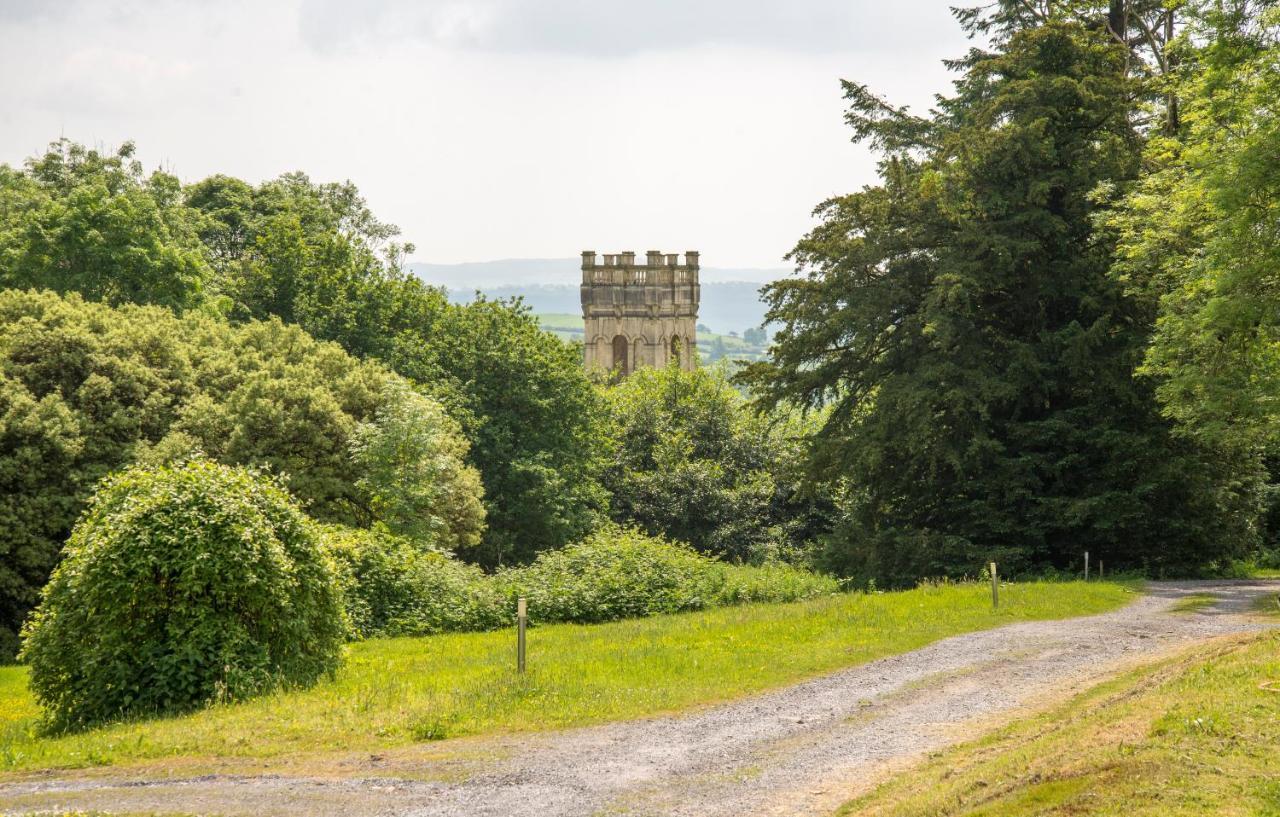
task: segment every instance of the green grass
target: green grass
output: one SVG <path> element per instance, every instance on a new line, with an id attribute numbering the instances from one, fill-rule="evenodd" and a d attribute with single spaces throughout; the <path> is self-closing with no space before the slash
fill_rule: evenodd
<path id="1" fill-rule="evenodd" d="M 1253 608 L 1256 612 L 1272 616 L 1280 616 L 1280 593 L 1270 592 L 1260 596 L 1254 601 Z"/>
<path id="2" fill-rule="evenodd" d="M 77 767 L 180 758 L 207 761 L 242 758 L 283 758 L 339 752 L 363 752 L 449 737 L 497 731 L 546 729 L 647 715 L 732 698 L 918 647 L 946 636 L 1018 621 L 1091 614 L 1117 608 L 1133 597 L 1132 585 L 1072 582 L 1011 584 L 1002 588 L 1000 610 L 992 611 L 986 585 L 934 585 L 900 593 L 846 594 L 787 604 L 758 604 L 597 625 L 557 625 L 534 628 L 529 635 L 529 672 L 523 677 L 514 674 L 514 638 L 512 632 L 462 633 L 416 638 L 380 639 L 355 644 L 337 678 L 306 691 L 283 693 L 240 704 L 216 706 L 188 716 L 119 724 L 83 733 L 53 738 L 39 736 L 36 705 L 27 691 L 23 667 L 0 668 L 0 770 Z"/>
<path id="3" fill-rule="evenodd" d="M 580 335 L 583 329 L 583 318 L 581 314 L 563 313 L 539 313 L 534 316 L 542 327 L 549 329 L 554 329 L 570 331 L 575 329 Z"/>
<path id="4" fill-rule="evenodd" d="M 1034 815 L 1124 815 L 1128 817 L 1188 817 L 1203 815 L 1280 816 L 1280 662 L 1280 632 L 1221 640 L 1153 666 L 1130 672 L 1069 701 L 1045 715 L 1021 721 L 985 739 L 934 755 L 922 768 L 898 776 L 870 794 L 844 806 L 839 815 L 914 817 L 1030 817 Z"/>
<path id="5" fill-rule="evenodd" d="M 1187 596 L 1177 601 L 1171 608 L 1172 612 L 1177 613 L 1190 613 L 1197 612 L 1212 606 L 1216 603 L 1217 599 L 1212 593 L 1195 593 Z"/>

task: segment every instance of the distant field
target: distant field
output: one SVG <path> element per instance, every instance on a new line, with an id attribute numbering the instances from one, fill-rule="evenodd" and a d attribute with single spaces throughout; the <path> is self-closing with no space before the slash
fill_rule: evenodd
<path id="1" fill-rule="evenodd" d="M 704 360 L 708 358 L 717 340 L 722 342 L 727 356 L 736 359 L 757 360 L 763 356 L 764 349 L 750 344 L 739 337 L 699 331 L 697 335 L 697 341 L 700 354 Z M 541 327 L 566 340 L 583 341 L 583 320 L 581 315 L 568 313 L 540 313 L 535 315 Z"/>
<path id="2" fill-rule="evenodd" d="M 331 753 L 368 751 L 449 737 L 498 731 L 547 729 L 648 715 L 737 697 L 915 648 L 947 636 L 1019 621 L 1085 615 L 1117 608 L 1133 598 L 1132 586 L 1103 582 L 1011 584 L 1002 589 L 1000 610 L 992 611 L 988 589 L 982 585 L 930 586 L 899 593 L 845 594 L 792 604 L 752 605 L 589 626 L 559 625 L 534 628 L 529 635 L 530 670 L 523 678 L 514 672 L 512 632 L 452 634 L 420 638 L 382 639 L 355 644 L 337 678 L 306 691 L 279 694 L 241 704 L 221 705 L 187 716 L 128 723 L 57 738 L 39 737 L 36 705 L 26 689 L 26 668 L 0 667 L 0 770 L 95 766 L 179 757 L 191 762 L 262 758 L 293 758 Z"/>
<path id="3" fill-rule="evenodd" d="M 983 740 L 940 753 L 920 769 L 896 777 L 869 796 L 853 801 L 839 812 L 840 817 L 1031 817 L 1035 815 L 1125 815 L 1129 817 L 1198 817 L 1202 815 L 1279 815 L 1280 807 L 1280 633 L 1272 633 L 1217 642 L 1147 668 L 1125 674 L 1067 702 L 1048 714 L 1019 722 Z"/>

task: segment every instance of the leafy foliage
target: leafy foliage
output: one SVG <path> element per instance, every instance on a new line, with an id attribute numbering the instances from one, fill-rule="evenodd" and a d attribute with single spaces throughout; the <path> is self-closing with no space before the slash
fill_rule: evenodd
<path id="1" fill-rule="evenodd" d="M 168 313 L 146 307 L 122 314 L 105 307 L 84 304 L 78 297 L 0 291 L 0 632 L 8 632 L 10 644 L 28 611 L 33 607 L 72 526 L 97 482 L 166 435 L 191 392 L 192 368 L 181 326 Z"/>
<path id="2" fill-rule="evenodd" d="M 1143 371 L 1158 378 L 1158 394 L 1165 410 L 1188 435 L 1256 453 L 1276 443 L 1277 399 L 1280 395 L 1280 293 L 1274 276 L 1280 261 L 1280 167 L 1274 159 L 1280 149 L 1280 71 L 1275 58 L 1280 31 L 1280 10 L 1251 14 L 1233 5 L 1205 5 L 1197 20 L 1201 45 L 1181 73 L 1182 129 L 1176 134 L 1153 138 L 1145 154 L 1152 169 L 1132 189 L 1106 223 L 1120 234 L 1117 277 L 1139 297 L 1159 298 L 1159 318 Z"/>
<path id="3" fill-rule="evenodd" d="M 759 566 L 730 565 L 701 554 L 686 545 L 659 537 L 649 536 L 636 529 L 606 525 L 582 540 L 561 550 L 544 552 L 531 565 L 502 571 L 493 578 L 512 603 L 518 595 L 528 598 L 530 619 L 537 623 L 562 622 L 591 623 L 753 602 L 781 602 L 805 599 L 836 592 L 840 587 L 834 579 L 794 566 L 775 562 Z"/>
<path id="4" fill-rule="evenodd" d="M 448 631 L 488 630 L 509 622 L 514 613 L 492 580 L 475 567 L 453 559 L 447 553 L 424 549 L 411 541 L 379 532 L 332 526 L 316 526 L 324 548 L 335 564 L 353 637 L 420 635 Z"/>
<path id="5" fill-rule="evenodd" d="M 77 292 L 89 299 L 115 303 L 140 303 L 184 307 L 197 303 L 210 271 L 197 230 L 198 218 L 183 205 L 181 186 L 175 177 L 158 171 L 147 177 L 133 157 L 133 143 L 126 143 L 113 155 L 104 155 L 62 139 L 42 156 L 29 160 L 24 171 L 0 165 L 0 287 L 45 288 L 62 293 Z"/>
<path id="6" fill-rule="evenodd" d="M 580 347 L 568 345 L 542 330 L 525 307 L 481 298 L 465 306 L 451 306 L 441 317 L 431 337 L 406 334 L 392 364 L 399 372 L 428 386 L 459 418 L 472 444 L 471 460 L 480 472 L 485 496 L 487 533 L 478 547 L 460 550 L 461 554 L 488 567 L 531 560 L 538 552 L 563 546 L 592 530 L 605 514 L 608 496 L 598 481 L 608 443 L 602 401 L 583 369 Z"/>
<path id="7" fill-rule="evenodd" d="M 42 595 L 40 608 L 24 631 L 23 659 L 31 665 L 31 686 L 53 728 L 73 728 L 127 716 L 186 710 L 213 700 L 238 700 L 281 686 L 306 686 L 338 667 L 343 633 L 340 599 L 330 568 L 299 509 L 280 485 L 249 471 L 197 459 L 180 465 L 131 469 L 107 480 L 72 533 L 65 556 Z"/>
<path id="8" fill-rule="evenodd" d="M 180 318 L 161 308 L 127 306 L 116 309 L 50 293 L 0 291 L 0 560 L 0 629 L 14 633 L 33 604 L 75 520 L 99 479 L 132 462 L 162 463 L 200 450 L 223 463 L 254 465 L 289 476 L 289 489 L 312 515 L 324 520 L 367 526 L 380 522 L 411 533 L 439 532 L 443 545 L 471 540 L 476 537 L 480 496 L 474 473 L 462 465 L 463 445 L 437 405 L 422 397 L 409 397 L 401 380 L 377 364 L 359 362 L 333 344 L 315 342 L 299 328 L 274 321 L 233 326 L 193 312 Z M 417 425 L 407 445 L 393 446 L 405 473 L 392 485 L 384 477 L 388 464 L 366 454 L 354 461 L 351 448 L 359 432 L 380 447 L 386 440 L 379 416 Z M 404 493 L 399 504 L 386 504 L 393 489 Z"/>
<path id="9" fill-rule="evenodd" d="M 413 391 L 403 382 L 392 382 L 373 421 L 359 424 L 351 438 L 352 460 L 361 476 L 355 481 L 355 488 L 367 496 L 372 515 L 392 533 L 448 550 L 478 545 L 484 526 L 484 511 L 479 473 L 464 462 L 470 446 L 457 423 L 448 416 L 440 404 Z"/>
<path id="10" fill-rule="evenodd" d="M 770 562 L 756 566 L 722 564 L 723 583 L 717 594 L 717 602 L 724 605 L 791 602 L 832 594 L 840 591 L 840 583 L 830 576 L 785 563 Z"/>
<path id="11" fill-rule="evenodd" d="M 544 552 L 528 567 L 511 569 L 498 576 L 512 597 L 522 595 L 528 598 L 530 619 L 539 622 L 597 622 L 698 609 L 713 605 L 723 578 L 719 564 L 683 545 L 642 534 L 638 530 L 606 526 L 579 542 L 559 550 Z"/>
<path id="12" fill-rule="evenodd" d="M 165 173 L 144 177 L 130 143 L 108 158 L 63 140 L 21 172 L 0 166 L 0 286 L 50 288 L 112 303 L 156 303 L 224 315 L 239 324 L 276 318 L 320 340 L 332 340 L 358 358 L 376 358 L 444 402 L 472 441 L 468 459 L 481 473 L 489 525 L 476 542 L 477 526 L 453 533 L 453 541 L 468 557 L 488 565 L 530 560 L 541 549 L 560 546 L 590 531 L 603 514 L 607 499 L 598 482 L 604 437 L 599 400 L 580 365 L 580 353 L 544 333 L 519 302 L 482 301 L 452 306 L 443 293 L 404 271 L 402 261 L 413 245 L 398 241 L 398 227 L 378 221 L 352 183 L 316 183 L 302 173 L 290 173 L 256 186 L 219 174 L 183 188 Z M 341 521 L 363 523 L 369 509 L 356 508 L 336 483 L 321 487 L 326 514 Z M 308 400 L 304 393 L 277 396 L 286 403 Z M 219 417 L 204 417 L 192 422 L 218 423 Z"/>
<path id="13" fill-rule="evenodd" d="M 188 188 L 188 202 L 208 218 L 203 236 L 213 255 L 232 319 L 277 317 L 298 324 L 315 337 L 337 342 L 353 355 L 376 357 L 444 402 L 471 440 L 470 461 L 479 470 L 486 499 L 487 530 L 480 542 L 457 541 L 461 554 L 488 566 L 531 559 L 539 550 L 558 547 L 586 533 L 599 519 L 607 500 L 597 481 L 604 441 L 599 401 L 582 369 L 580 352 L 542 331 L 522 304 L 479 299 L 467 305 L 450 305 L 442 292 L 403 272 L 401 259 L 413 247 L 393 242 L 399 229 L 377 221 L 351 184 L 316 184 L 302 174 L 290 174 L 255 188 L 225 176 L 211 177 Z"/>
<path id="14" fill-rule="evenodd" d="M 683 370 L 674 365 L 661 369 L 641 369 L 608 390 L 610 425 L 615 439 L 614 454 L 603 481 L 612 495 L 612 514 L 618 523 L 636 525 L 650 533 L 689 543 L 699 550 L 739 560 L 757 560 L 796 553 L 822 525 L 822 502 L 805 497 L 798 484 L 806 430 L 798 423 L 760 416 L 728 383 L 722 370 Z"/>
<path id="15" fill-rule="evenodd" d="M 1114 565 L 1179 571 L 1248 545 L 1248 477 L 1236 463 L 1173 435 L 1157 412 L 1150 385 L 1132 378 L 1154 318 L 1149 303 L 1126 295 L 1108 275 L 1113 256 L 1112 236 L 1094 227 L 1099 184 L 1135 178 L 1142 144 L 1130 121 L 1131 92 L 1126 52 L 1099 28 L 1053 18 L 1010 33 L 991 53 L 971 53 L 953 97 L 943 100 L 925 129 L 909 127 L 864 93 L 849 94 L 858 134 L 894 151 L 881 165 L 883 184 L 826 202 L 817 211 L 823 222 L 799 243 L 792 257 L 810 274 L 770 286 L 771 319 L 780 322 L 770 362 L 749 367 L 742 380 L 760 390 L 765 405 L 831 406 L 810 460 L 814 472 L 846 487 L 847 516 L 827 543 L 828 564 L 852 574 L 907 584 L 922 575 L 965 574 L 992 556 L 1015 568 L 1065 564 L 1087 549 Z"/>

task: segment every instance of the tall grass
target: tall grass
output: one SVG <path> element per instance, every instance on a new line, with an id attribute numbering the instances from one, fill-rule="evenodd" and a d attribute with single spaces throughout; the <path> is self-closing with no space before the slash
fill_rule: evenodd
<path id="1" fill-rule="evenodd" d="M 347 662 L 336 678 L 307 691 L 288 692 L 235 705 L 219 705 L 188 716 L 122 724 L 62 737 L 39 737 L 36 706 L 26 691 L 24 668 L 0 668 L 0 770 L 79 766 L 184 757 L 200 760 L 285 757 L 316 753 L 369 751 L 421 741 L 501 730 L 547 729 L 666 712 L 744 695 L 918 647 L 942 637 L 1017 621 L 1099 613 L 1131 600 L 1133 588 L 1115 583 L 1013 583 L 1002 588 L 1000 610 L 992 611 L 988 587 L 973 584 L 928 586 L 905 592 L 827 596 L 789 604 L 753 604 L 594 625 L 558 624 L 535 628 L 529 635 L 529 672 L 523 677 L 514 673 L 514 638 L 511 630 L 372 640 L 351 645 Z"/>
<path id="2" fill-rule="evenodd" d="M 969 817 L 1054 815 L 1158 817 L 1198 817 L 1202 815 L 1274 815 L 1280 813 L 1280 720 L 1277 716 L 1280 672 L 1280 632 L 1213 641 L 1174 658 L 1123 675 L 1071 699 L 1052 711 L 1014 724 L 982 740 L 945 751 L 909 775 L 895 777 L 870 794 L 846 805 L 838 815 L 866 817 Z"/>

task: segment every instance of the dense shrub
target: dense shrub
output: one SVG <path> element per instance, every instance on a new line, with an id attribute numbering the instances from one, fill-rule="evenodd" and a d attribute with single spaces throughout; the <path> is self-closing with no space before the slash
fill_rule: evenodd
<path id="1" fill-rule="evenodd" d="M 378 364 L 357 360 L 334 344 L 315 341 L 299 328 L 273 320 L 236 326 L 196 313 L 180 317 L 160 308 L 85 303 L 78 295 L 0 290 L 0 651 L 8 644 L 33 605 L 93 487 L 107 474 L 136 461 L 157 464 L 199 451 L 223 463 L 258 466 L 289 476 L 288 488 L 310 515 L 326 521 L 365 526 L 381 521 L 415 535 L 438 534 L 442 545 L 464 545 L 477 539 L 483 527 L 482 497 L 475 471 L 462 464 L 466 443 L 435 402 L 410 393 L 402 380 Z"/>
<path id="2" fill-rule="evenodd" d="M 277 483 L 247 470 L 199 459 L 180 465 L 130 469 L 105 481 L 71 535 L 64 558 L 43 593 L 40 607 L 24 631 L 23 659 L 31 665 L 30 686 L 53 728 L 77 727 L 120 717 L 191 709 L 215 699 L 236 700 L 281 686 L 307 686 L 339 665 L 343 629 L 339 592 L 327 560 L 299 507 Z"/>
<path id="3" fill-rule="evenodd" d="M 560 550 L 543 553 L 530 566 L 505 571 L 498 578 L 510 594 L 528 597 L 530 618 L 540 622 L 564 621 L 588 623 L 698 609 L 713 605 L 724 578 L 720 564 L 686 547 L 630 529 L 609 526 L 594 533 L 582 541 Z"/>
<path id="4" fill-rule="evenodd" d="M 612 496 L 611 509 L 614 521 L 691 544 L 696 550 L 738 560 L 758 561 L 793 555 L 827 528 L 832 504 L 823 497 L 801 492 L 800 468 L 806 431 L 802 422 L 779 415 L 771 418 L 758 414 L 726 380 L 724 369 L 684 371 L 675 365 L 663 369 L 641 369 L 607 391 L 609 410 L 616 443 L 603 479 Z"/>
<path id="5" fill-rule="evenodd" d="M 336 569 L 353 638 L 380 636 L 419 635 L 449 631 L 492 629 L 513 618 L 513 612 L 493 581 L 477 568 L 461 562 L 442 552 L 426 550 L 407 540 L 386 533 L 333 526 L 315 526 Z"/>
<path id="6" fill-rule="evenodd" d="M 718 604 L 729 605 L 759 602 L 790 602 L 839 592 L 841 584 L 833 577 L 783 563 L 772 562 L 757 566 L 722 564 L 723 581 L 716 598 Z"/>

